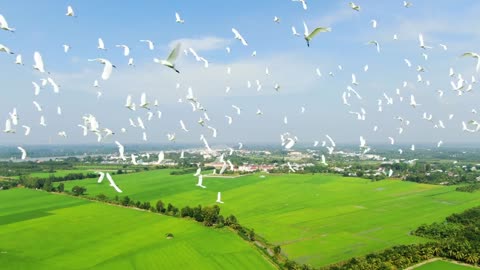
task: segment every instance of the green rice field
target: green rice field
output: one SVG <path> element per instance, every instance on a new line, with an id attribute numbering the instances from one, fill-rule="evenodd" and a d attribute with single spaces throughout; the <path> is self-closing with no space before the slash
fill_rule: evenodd
<path id="1" fill-rule="evenodd" d="M 420 270 L 469 270 L 480 269 L 472 266 L 461 265 L 445 261 L 439 260 L 437 261 L 431 262 L 420 266 L 413 269 Z"/>
<path id="2" fill-rule="evenodd" d="M 0 269 L 68 269 L 276 269 L 273 265 L 263 257 L 260 251 L 227 229 L 214 229 L 205 227 L 193 221 L 159 215 L 153 213 L 95 202 L 63 195 L 25 189 L 14 189 L 0 192 Z M 166 239 L 167 232 L 174 235 L 173 239 Z"/>
<path id="3" fill-rule="evenodd" d="M 155 202 L 159 199 L 178 207 L 215 204 L 217 192 L 222 192 L 222 199 L 225 203 L 221 205 L 223 215 L 232 214 L 236 215 L 242 225 L 255 229 L 255 232 L 269 241 L 282 247 L 282 251 L 291 259 L 316 266 L 326 265 L 387 248 L 395 245 L 416 243 L 426 241 L 420 237 L 410 236 L 410 232 L 422 224 L 441 221 L 450 214 L 464 210 L 480 204 L 480 193 L 463 193 L 454 191 L 455 187 L 438 186 L 391 180 L 375 182 L 358 178 L 345 178 L 338 175 L 319 174 L 315 175 L 262 175 L 257 174 L 235 178 L 214 178 L 204 177 L 205 190 L 195 186 L 198 179 L 190 174 L 186 175 L 172 176 L 169 170 L 157 170 L 132 174 L 114 176 L 117 185 L 123 190 L 123 194 L 116 193 L 106 181 L 98 185 L 94 179 L 66 182 L 66 190 L 76 185 L 86 186 L 88 194 L 93 195 L 102 193 L 112 198 L 116 195 L 129 197 L 136 200 Z"/>

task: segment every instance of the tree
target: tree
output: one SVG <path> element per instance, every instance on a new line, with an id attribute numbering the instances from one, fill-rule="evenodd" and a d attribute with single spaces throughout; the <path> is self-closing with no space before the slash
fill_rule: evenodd
<path id="1" fill-rule="evenodd" d="M 49 179 L 46 179 L 44 183 L 43 188 L 45 191 L 50 192 L 53 190 L 52 182 L 51 179 L 47 178 Z"/>
<path id="2" fill-rule="evenodd" d="M 180 212 L 180 216 L 183 217 L 193 217 L 193 212 L 192 208 L 189 207 L 189 206 L 185 206 L 187 207 L 182 208 Z"/>
<path id="3" fill-rule="evenodd" d="M 170 203 L 168 203 L 167 207 L 167 211 L 168 213 L 172 212 L 174 206 Z"/>
<path id="4" fill-rule="evenodd" d="M 251 229 L 249 232 L 248 236 L 250 240 L 251 241 L 255 241 L 255 234 L 254 229 Z"/>
<path id="5" fill-rule="evenodd" d="M 129 205 L 131 200 L 130 199 L 128 196 L 126 196 L 122 199 L 121 203 L 123 206 L 127 206 Z"/>
<path id="6" fill-rule="evenodd" d="M 150 202 L 146 201 L 148 202 L 144 202 L 141 206 L 140 208 L 147 210 L 149 210 L 151 206 Z"/>
<path id="7" fill-rule="evenodd" d="M 160 213 L 164 213 L 165 211 L 164 203 L 160 200 L 158 200 L 156 204 L 156 210 Z"/>
<path id="8" fill-rule="evenodd" d="M 76 196 L 83 195 L 86 191 L 87 189 L 84 187 L 78 186 L 74 186 L 72 189 L 73 194 Z"/>
<path id="9" fill-rule="evenodd" d="M 277 257 L 281 252 L 281 247 L 278 245 L 274 247 L 273 250 L 274 253 Z"/>
<path id="10" fill-rule="evenodd" d="M 57 191 L 61 193 L 62 192 L 64 192 L 64 183 L 60 183 L 57 188 Z"/>
<path id="11" fill-rule="evenodd" d="M 233 215 L 229 215 L 226 219 L 225 221 L 225 225 L 229 226 L 237 224 L 238 222 L 237 218 Z"/>
<path id="12" fill-rule="evenodd" d="M 98 200 L 102 201 L 106 201 L 107 200 L 107 196 L 105 194 L 101 193 L 102 194 L 99 194 L 96 196 Z"/>
<path id="13" fill-rule="evenodd" d="M 220 208 L 216 205 L 212 207 L 206 207 L 202 209 L 202 212 L 204 225 L 209 226 L 211 226 L 217 222 L 218 217 L 220 210 Z"/>

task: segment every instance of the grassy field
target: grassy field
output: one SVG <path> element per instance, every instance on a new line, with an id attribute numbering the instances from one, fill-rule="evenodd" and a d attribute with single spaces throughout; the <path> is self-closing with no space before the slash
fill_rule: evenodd
<path id="1" fill-rule="evenodd" d="M 0 269 L 7 269 L 162 269 L 276 269 L 264 259 L 258 250 L 227 229 L 211 229 L 191 221 L 79 199 L 63 195 L 50 194 L 42 191 L 22 189 L 0 191 Z M 165 233 L 173 233 L 174 239 L 166 239 Z"/>
<path id="2" fill-rule="evenodd" d="M 438 260 L 438 261 L 431 262 L 415 268 L 413 269 L 420 270 L 469 270 L 480 269 L 472 266 L 461 265 L 445 261 Z"/>
<path id="3" fill-rule="evenodd" d="M 325 265 L 390 247 L 394 245 L 417 243 L 425 240 L 409 235 L 410 231 L 425 223 L 441 221 L 448 215 L 476 206 L 480 203 L 480 193 L 463 193 L 454 191 L 455 187 L 449 187 L 419 184 L 394 180 L 388 180 L 377 182 L 356 178 L 346 178 L 336 175 L 266 175 L 263 179 L 257 174 L 232 179 L 204 178 L 205 190 L 195 186 L 197 179 L 191 175 L 172 176 L 167 169 L 133 174 L 114 176 L 115 181 L 124 192 L 119 196 L 127 195 L 136 200 L 155 202 L 159 198 L 178 207 L 215 204 L 217 191 L 222 191 L 222 200 L 226 203 L 220 206 L 223 214 L 234 213 L 242 224 L 255 230 L 255 232 L 273 243 L 281 245 L 283 251 L 291 259 L 316 266 Z M 118 195 L 107 183 L 97 184 L 95 180 L 66 182 L 66 189 L 70 189 L 75 185 L 85 186 L 89 195 L 103 193 L 110 197 Z"/>

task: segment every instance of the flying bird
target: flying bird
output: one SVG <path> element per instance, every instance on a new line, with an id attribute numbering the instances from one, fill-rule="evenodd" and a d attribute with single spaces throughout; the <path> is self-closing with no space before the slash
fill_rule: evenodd
<path id="1" fill-rule="evenodd" d="M 307 26 L 305 21 L 303 21 L 304 29 L 304 38 L 307 44 L 307 48 L 308 47 L 310 46 L 310 42 L 318 33 L 327 32 L 331 32 L 331 28 L 327 27 L 319 27 L 315 28 L 312 32 L 309 32 L 308 26 Z"/>
<path id="2" fill-rule="evenodd" d="M 4 16 L 0 14 L 0 29 L 12 32 L 16 31 L 14 30 L 16 29 L 9 27 L 9 26 Z"/>
<path id="3" fill-rule="evenodd" d="M 100 63 L 104 65 L 104 68 L 101 76 L 103 80 L 107 80 L 110 78 L 113 68 L 116 68 L 116 66 L 112 64 L 109 60 L 102 58 L 96 58 L 94 59 L 88 59 L 88 61 L 95 61 Z"/>
<path id="4" fill-rule="evenodd" d="M 232 31 L 234 34 L 235 35 L 234 38 L 240 41 L 241 41 L 241 42 L 244 46 L 248 46 L 248 44 L 241 34 L 234 28 L 232 28 Z"/>
<path id="5" fill-rule="evenodd" d="M 25 149 L 19 146 L 18 145 L 17 149 L 20 150 L 22 155 L 21 154 L 21 159 L 24 160 L 26 159 L 27 155 L 27 153 Z"/>
<path id="6" fill-rule="evenodd" d="M 75 13 L 72 7 L 72 6 L 69 5 L 67 8 L 67 13 L 64 15 L 71 17 L 78 17 L 74 15 L 76 14 Z"/>
<path id="7" fill-rule="evenodd" d="M 179 44 L 178 42 L 175 47 L 171 52 L 166 60 L 159 60 L 158 58 L 154 58 L 154 62 L 157 63 L 159 63 L 170 68 L 174 70 L 175 72 L 180 73 L 180 71 L 176 69 L 175 64 L 175 62 L 178 56 L 181 46 L 180 42 Z"/>

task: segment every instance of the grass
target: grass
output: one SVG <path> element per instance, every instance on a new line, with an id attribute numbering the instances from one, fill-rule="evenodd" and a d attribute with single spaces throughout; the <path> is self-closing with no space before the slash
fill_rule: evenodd
<path id="1" fill-rule="evenodd" d="M 450 262 L 439 260 L 437 261 L 431 262 L 420 266 L 415 268 L 417 270 L 469 270 L 478 269 L 478 268 L 471 266 L 457 264 Z"/>
<path id="2" fill-rule="evenodd" d="M 276 269 L 262 257 L 261 252 L 227 229 L 214 229 L 205 227 L 195 222 L 81 199 L 39 191 L 24 189 L 15 189 L 0 192 L 0 264 L 2 269 L 149 269 Z M 174 239 L 168 239 L 164 236 L 168 233 L 173 233 Z"/>
<path id="3" fill-rule="evenodd" d="M 156 202 L 159 198 L 178 207 L 215 204 L 217 191 L 222 191 L 222 200 L 226 203 L 221 206 L 223 215 L 234 213 L 243 225 L 255 229 L 255 232 L 275 244 L 281 245 L 282 251 L 291 259 L 316 266 L 322 266 L 384 249 L 396 245 L 418 243 L 426 240 L 408 234 L 423 223 L 430 223 L 443 220 L 448 215 L 476 206 L 480 203 L 480 193 L 463 193 L 454 191 L 455 187 L 450 187 L 420 184 L 395 180 L 388 180 L 377 182 L 356 178 L 346 178 L 336 175 L 267 175 L 264 179 L 257 174 L 231 179 L 216 179 L 204 177 L 204 184 L 208 188 L 202 189 L 195 186 L 197 179 L 190 174 L 177 176 L 169 175 L 170 170 L 159 170 L 132 174 L 115 176 L 114 180 L 124 193 L 118 195 L 107 183 L 97 184 L 95 179 L 66 182 L 66 190 L 76 185 L 85 186 L 90 195 L 102 193 L 110 197 L 127 195 L 135 200 Z"/>

